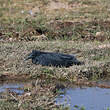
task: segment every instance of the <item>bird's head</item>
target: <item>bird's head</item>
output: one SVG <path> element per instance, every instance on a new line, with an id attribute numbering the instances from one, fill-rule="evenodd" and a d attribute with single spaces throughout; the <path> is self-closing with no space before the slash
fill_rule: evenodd
<path id="1" fill-rule="evenodd" d="M 40 55 L 40 51 L 33 50 L 32 53 L 31 52 L 25 60 L 32 59 L 33 59 L 38 56 Z"/>

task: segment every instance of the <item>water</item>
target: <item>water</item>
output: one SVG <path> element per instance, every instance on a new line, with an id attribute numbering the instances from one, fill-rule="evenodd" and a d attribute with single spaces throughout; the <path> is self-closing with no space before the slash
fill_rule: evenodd
<path id="1" fill-rule="evenodd" d="M 89 87 L 81 88 L 77 87 L 79 88 L 70 88 L 63 90 L 64 92 L 64 94 L 60 95 L 56 98 L 56 103 L 59 104 L 68 105 L 70 106 L 70 110 L 74 110 L 79 110 L 78 108 L 76 109 L 75 108 L 74 106 L 76 105 L 82 107 L 80 106 L 84 106 L 85 108 L 85 110 L 107 110 L 108 107 L 110 110 L 110 89 L 106 89 L 97 87 Z"/>
<path id="2" fill-rule="evenodd" d="M 110 110 L 110 89 L 101 88 L 97 87 L 75 87 L 73 88 L 66 88 L 62 90 L 61 90 L 63 94 L 60 95 L 55 99 L 57 104 L 63 104 L 64 106 L 68 105 L 70 106 L 70 110 L 81 110 L 79 109 L 80 107 L 84 106 L 85 108 L 85 110 L 107 110 L 108 107 Z M 0 93 L 3 93 L 7 91 L 7 89 L 12 92 L 14 92 L 18 94 L 18 95 L 22 95 L 24 92 L 23 88 L 25 84 L 26 84 L 28 83 L 9 82 L 7 83 L 5 82 L 0 84 Z M 79 106 L 79 108 L 76 108 L 75 109 L 75 105 Z"/>
<path id="3" fill-rule="evenodd" d="M 24 84 L 23 86 L 23 83 L 16 83 L 18 82 L 11 83 L 7 82 L 9 83 L 1 83 L 0 86 L 0 93 L 6 92 L 7 90 L 7 89 L 12 92 L 17 93 L 15 94 L 22 95 L 24 92 L 24 90 L 20 88 L 23 88 Z"/>

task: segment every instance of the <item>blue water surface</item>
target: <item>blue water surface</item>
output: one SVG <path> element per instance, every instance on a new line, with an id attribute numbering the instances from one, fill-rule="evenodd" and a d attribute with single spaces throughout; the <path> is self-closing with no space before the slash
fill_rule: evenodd
<path id="1" fill-rule="evenodd" d="M 97 87 L 86 87 L 82 88 L 78 87 L 79 88 L 68 88 L 67 90 L 67 88 L 62 91 L 65 91 L 64 94 L 60 95 L 56 98 L 56 103 L 59 104 L 69 105 L 70 106 L 70 110 L 78 110 L 80 109 L 75 109 L 74 105 L 75 106 L 76 105 L 81 107 L 84 106 L 85 108 L 85 110 L 107 110 L 107 108 L 110 108 L 110 89 L 101 88 Z"/>
<path id="2" fill-rule="evenodd" d="M 24 85 L 22 83 L 18 83 L 14 82 L 16 83 L 4 83 L 0 84 L 0 93 L 5 92 L 8 88 L 9 91 L 14 92 L 19 95 L 22 95 L 24 92 L 24 90 L 19 88 L 23 88 Z"/>

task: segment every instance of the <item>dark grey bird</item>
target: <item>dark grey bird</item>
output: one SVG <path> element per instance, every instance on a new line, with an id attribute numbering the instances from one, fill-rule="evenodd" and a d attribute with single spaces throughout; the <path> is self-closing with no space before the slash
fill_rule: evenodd
<path id="1" fill-rule="evenodd" d="M 77 65 L 81 65 L 83 63 L 79 61 L 72 55 L 64 54 L 60 53 L 46 52 L 39 51 L 35 50 L 33 50 L 32 53 L 31 52 L 25 60 L 32 59 L 32 63 L 35 64 L 39 64 L 43 66 L 48 66 L 63 67 L 68 67 L 73 65 L 73 64 Z"/>

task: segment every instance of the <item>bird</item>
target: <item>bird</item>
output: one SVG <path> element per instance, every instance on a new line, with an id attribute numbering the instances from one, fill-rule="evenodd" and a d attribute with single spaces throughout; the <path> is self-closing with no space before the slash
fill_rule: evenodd
<path id="1" fill-rule="evenodd" d="M 35 64 L 44 66 L 48 66 L 63 67 L 68 67 L 74 65 L 72 64 L 77 65 L 82 65 L 83 63 L 79 61 L 75 58 L 75 56 L 67 54 L 60 53 L 50 52 L 45 52 L 37 50 L 32 50 L 32 53 L 29 54 L 25 60 L 25 61 L 29 59 L 32 59 L 32 63 Z"/>

